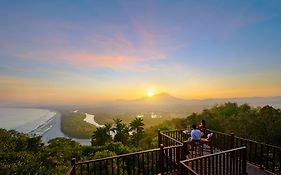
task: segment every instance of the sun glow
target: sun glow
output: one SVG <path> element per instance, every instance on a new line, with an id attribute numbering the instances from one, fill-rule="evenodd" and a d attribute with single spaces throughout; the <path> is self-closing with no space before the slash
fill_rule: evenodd
<path id="1" fill-rule="evenodd" d="M 151 97 L 155 95 L 153 91 L 148 91 L 147 94 L 148 97 Z"/>

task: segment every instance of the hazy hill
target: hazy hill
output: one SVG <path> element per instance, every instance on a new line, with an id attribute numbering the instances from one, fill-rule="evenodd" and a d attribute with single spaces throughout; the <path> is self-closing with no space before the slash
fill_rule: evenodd
<path id="1" fill-rule="evenodd" d="M 142 104 L 157 105 L 161 105 L 178 104 L 186 104 L 187 101 L 183 99 L 177 98 L 172 96 L 167 93 L 159 93 L 161 94 L 157 94 L 151 97 L 145 96 L 138 99 L 132 100 L 127 100 L 119 101 L 119 103 L 123 103 L 138 104 Z"/>
<path id="2" fill-rule="evenodd" d="M 185 113 L 199 112 L 206 108 L 212 107 L 217 104 L 222 104 L 226 102 L 236 102 L 239 104 L 247 103 L 252 106 L 258 106 L 271 105 L 277 108 L 281 108 L 281 96 L 269 97 L 255 97 L 233 98 L 222 98 L 198 99 L 183 99 L 172 96 L 167 93 L 161 93 L 151 97 L 146 96 L 138 99 L 132 100 L 118 100 L 104 104 L 98 106 L 100 107 L 95 107 L 95 110 L 109 112 L 113 111 L 114 112 L 141 112 L 152 111 L 175 112 L 187 112 Z"/>
<path id="3" fill-rule="evenodd" d="M 36 107 L 52 109 L 61 109 L 66 110 L 81 109 L 89 111 L 98 112 L 152 112 L 158 112 L 156 111 L 165 112 L 177 112 L 181 113 L 183 112 L 187 114 L 189 113 L 202 111 L 203 109 L 211 107 L 217 104 L 222 104 L 226 102 L 235 102 L 239 104 L 247 103 L 252 106 L 261 106 L 270 105 L 276 108 L 281 108 L 281 96 L 265 97 L 254 97 L 232 98 L 221 98 L 199 99 L 184 99 L 173 96 L 167 93 L 161 93 L 155 95 L 151 97 L 145 96 L 137 99 L 131 100 L 117 100 L 109 102 L 103 103 L 98 103 L 86 105 L 81 105 L 77 104 L 73 105 L 60 105 L 56 104 L 48 105 L 40 105 L 40 106 L 33 104 L 34 105 L 20 104 L 15 105 L 18 107 L 24 106 L 25 107 Z M 10 105 L 2 105 L 5 106 L 12 106 Z"/>
<path id="4" fill-rule="evenodd" d="M 256 106 L 261 105 L 270 105 L 277 106 L 281 107 L 281 96 L 265 97 L 252 97 L 232 98 L 219 98 L 199 99 L 183 99 L 172 96 L 167 93 L 161 93 L 151 97 L 146 96 L 135 100 L 124 100 L 116 101 L 116 104 L 140 104 L 161 105 L 208 105 L 206 106 L 212 105 L 219 104 L 227 102 L 236 102 L 240 104 L 243 103 L 248 103 L 248 104 Z"/>

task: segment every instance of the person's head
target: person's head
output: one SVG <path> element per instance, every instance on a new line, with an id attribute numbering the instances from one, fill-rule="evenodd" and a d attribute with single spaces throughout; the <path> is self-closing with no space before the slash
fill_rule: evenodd
<path id="1" fill-rule="evenodd" d="M 205 126 L 206 125 L 205 120 L 201 120 L 201 123 Z"/>
<path id="2" fill-rule="evenodd" d="M 194 123 L 192 126 L 192 129 L 196 129 L 196 125 Z"/>

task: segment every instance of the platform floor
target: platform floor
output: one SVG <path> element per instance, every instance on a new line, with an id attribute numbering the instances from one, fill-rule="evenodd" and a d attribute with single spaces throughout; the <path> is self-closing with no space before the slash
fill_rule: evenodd
<path id="1" fill-rule="evenodd" d="M 260 168 L 259 167 L 249 163 L 247 163 L 247 171 L 248 175 L 281 175 L 281 171 L 279 174 L 275 174 Z M 206 150 L 206 146 L 203 148 L 205 148 L 203 153 L 203 155 L 207 155 L 210 154 L 210 151 L 207 146 L 207 150 L 209 151 L 205 151 Z M 194 158 L 194 156 L 188 155 L 187 155 L 186 159 L 187 157 L 187 159 Z M 220 152 L 220 150 L 216 150 L 215 148 L 214 153 L 216 152 Z"/>

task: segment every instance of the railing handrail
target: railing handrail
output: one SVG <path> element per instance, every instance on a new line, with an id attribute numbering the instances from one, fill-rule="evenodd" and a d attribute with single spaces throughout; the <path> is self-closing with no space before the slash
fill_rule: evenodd
<path id="1" fill-rule="evenodd" d="M 165 134 L 161 132 L 159 133 L 166 137 L 174 141 L 180 145 L 183 145 L 183 143 Z"/>
<path id="2" fill-rule="evenodd" d="M 263 143 L 265 142 L 260 142 L 249 139 L 244 138 L 236 136 L 234 137 L 241 140 L 249 141 L 247 142 L 252 142 L 267 146 L 272 147 L 277 149 L 281 149 L 281 147 L 279 147 L 274 145 Z"/>
<path id="3" fill-rule="evenodd" d="M 281 171 L 281 157 L 281 147 L 264 143 L 249 139 L 236 136 L 235 136 L 233 132 L 229 134 L 224 133 L 208 129 L 206 131 L 213 133 L 215 138 L 213 144 L 211 145 L 215 148 L 216 148 L 229 151 L 229 149 L 240 146 L 246 146 L 247 154 L 247 158 L 249 163 L 259 166 L 260 168 L 264 168 L 269 171 L 273 173 L 275 173 Z M 179 133 L 183 130 L 178 130 Z M 168 131 L 165 133 L 170 134 Z"/>
<path id="4" fill-rule="evenodd" d="M 67 171 L 66 175 L 72 175 L 73 171 L 74 171 L 75 165 L 72 165 L 70 169 Z"/>
<path id="5" fill-rule="evenodd" d="M 183 167 L 187 169 L 192 173 L 194 174 L 192 175 L 198 175 L 198 173 L 197 173 L 191 168 L 185 164 L 184 165 L 183 161 L 180 161 L 181 166 L 185 166 Z"/>
<path id="6" fill-rule="evenodd" d="M 160 151 L 160 148 L 155 148 L 157 149 L 153 149 L 142 151 L 136 152 L 124 154 L 114 156 L 108 157 L 97 159 L 96 159 L 85 161 L 76 162 L 75 165 L 85 164 L 94 162 L 99 161 L 109 160 L 112 159 L 121 158 L 123 157 L 135 155 L 145 153 L 157 151 Z"/>
<path id="7" fill-rule="evenodd" d="M 102 161 L 106 161 L 116 159 L 124 158 L 141 154 L 151 153 L 154 154 L 163 154 L 164 150 L 171 149 L 176 149 L 180 148 L 180 154 L 184 154 L 184 144 L 182 141 L 182 136 L 183 138 L 182 132 L 186 129 L 179 129 L 175 130 L 158 131 L 158 138 L 159 148 L 130 153 L 103 158 L 85 161 L 75 162 L 71 168 L 68 172 L 72 172 L 76 165 L 80 165 L 93 163 Z M 235 136 L 234 133 L 228 134 L 221 132 L 208 129 L 206 131 L 214 133 L 214 136 L 219 136 L 218 139 L 224 139 L 223 142 L 224 146 L 217 148 L 221 148 L 226 151 L 224 151 L 191 159 L 181 161 L 177 160 L 179 164 L 185 166 L 182 168 L 188 168 L 189 171 L 194 174 L 198 174 L 185 164 L 193 161 L 197 161 L 201 159 L 205 159 L 214 156 L 220 156 L 220 154 L 224 154 L 245 149 L 246 155 L 247 157 L 247 149 L 249 149 L 247 145 L 250 144 L 255 144 L 261 145 L 261 155 L 263 152 L 263 146 L 267 146 L 266 150 L 269 155 L 269 150 L 273 148 L 281 151 L 281 147 L 276 146 L 256 141 Z M 257 161 L 255 159 L 252 163 L 249 157 L 249 162 L 254 164 L 257 163 L 260 167 L 265 166 L 265 163 L 262 163 L 262 159 Z M 163 138 L 165 142 L 168 140 L 166 147 L 163 147 Z M 281 154 L 279 151 L 275 154 L 275 149 L 273 157 Z M 274 167 L 275 163 L 274 162 L 272 173 L 276 170 Z M 235 148 L 234 149 L 235 144 L 236 146 L 241 146 L 243 147 Z M 230 141 L 230 148 L 228 145 L 228 141 Z M 268 167 L 268 162 L 267 162 L 266 167 Z M 236 144 L 233 143 L 235 139 Z M 227 140 L 226 148 L 225 146 Z M 250 150 L 252 146 L 250 145 Z M 251 152 L 248 153 L 251 155 Z M 160 145 L 162 145 L 161 147 L 160 149 Z M 255 148 L 257 149 L 257 145 Z M 268 160 L 270 158 L 265 159 Z M 281 163 L 280 166 L 281 168 Z"/>
<path id="8" fill-rule="evenodd" d="M 209 161 L 209 165 L 213 164 L 211 165 L 214 167 L 222 165 L 219 163 L 218 165 L 218 156 L 223 162 L 223 167 L 225 164 L 225 159 L 221 159 L 221 156 L 230 155 L 237 156 L 239 157 L 234 160 L 239 161 L 239 163 L 237 162 L 235 163 L 235 167 L 232 168 L 235 169 L 236 169 L 236 175 L 239 168 L 239 173 L 246 174 L 247 174 L 246 169 L 246 150 L 247 150 L 245 146 L 237 148 L 236 148 L 229 150 L 216 153 L 208 155 L 181 161 L 180 160 L 180 164 L 184 167 L 182 167 L 181 171 L 184 172 L 188 171 L 189 173 L 197 175 L 198 174 L 203 174 L 203 170 L 204 172 L 204 174 L 208 174 L 206 167 L 204 168 L 202 167 L 202 161 L 210 160 L 213 161 L 216 159 L 216 162 L 210 163 Z M 200 162 L 201 163 L 201 167 L 198 167 L 198 162 Z M 217 168 L 216 172 L 221 172 L 221 168 L 219 171 Z M 197 164 L 195 168 L 194 166 L 194 163 Z M 191 167 L 189 166 L 191 163 Z M 235 154 L 238 153 L 238 155 Z M 211 169 L 210 166 L 209 169 Z M 206 166 L 206 161 L 205 164 Z"/>
<path id="9" fill-rule="evenodd" d="M 185 129 L 175 129 L 171 130 L 164 130 L 160 132 L 169 132 L 182 131 L 187 130 Z"/>
<path id="10" fill-rule="evenodd" d="M 244 138 L 237 136 L 233 136 L 236 138 L 241 140 L 245 140 L 245 141 L 257 143 L 262 145 L 269 146 L 275 148 L 280 149 L 281 147 L 279 147 L 275 145 L 268 144 L 263 142 L 259 142 L 251 139 Z M 213 130 L 208 129 L 206 130 L 214 133 L 218 133 L 223 135 L 227 135 L 230 136 L 230 134 L 225 133 Z"/>
<path id="11" fill-rule="evenodd" d="M 164 149 L 164 150 L 172 148 L 179 148 L 183 146 L 184 145 L 173 145 L 175 146 L 170 146 L 162 148 Z"/>
<path id="12" fill-rule="evenodd" d="M 206 129 L 207 131 L 219 134 L 228 136 L 232 136 L 229 134 L 225 133 L 213 130 L 209 129 Z"/>
<path id="13" fill-rule="evenodd" d="M 227 153 L 240 150 L 245 149 L 247 148 L 244 146 L 242 147 L 236 148 L 228 150 L 215 153 L 207 155 L 194 158 L 186 160 L 180 161 L 183 162 L 187 162 L 194 161 L 199 159 L 203 159 L 208 157 L 212 157 L 218 155 Z"/>

